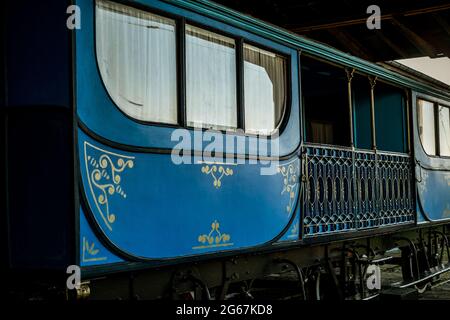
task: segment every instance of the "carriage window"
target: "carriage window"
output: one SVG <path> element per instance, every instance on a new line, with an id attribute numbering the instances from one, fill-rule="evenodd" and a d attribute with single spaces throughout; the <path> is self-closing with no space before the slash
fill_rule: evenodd
<path id="1" fill-rule="evenodd" d="M 330 144 L 345 146 L 350 146 L 350 132 L 347 77 L 343 68 L 339 68 L 307 57 L 302 57 L 302 89 L 306 128 L 306 140 L 313 143 Z"/>
<path id="2" fill-rule="evenodd" d="M 277 126 L 281 118 L 285 102 L 286 92 L 286 64 L 284 58 L 275 54 L 244 43 L 244 74 L 245 128 L 246 132 L 262 134 L 270 134 Z"/>
<path id="3" fill-rule="evenodd" d="M 176 53 L 175 21 L 153 14 L 108 1 L 98 0 L 96 4 L 96 42 L 98 62 L 101 75 L 111 97 L 118 107 L 127 115 L 138 120 L 175 124 L 177 122 Z"/>
<path id="4" fill-rule="evenodd" d="M 187 100 L 186 111 L 188 125 L 198 127 L 220 129 L 237 128 L 237 104 L 236 81 L 236 64 L 235 41 L 230 38 L 192 26 L 186 24 L 186 96 Z"/>
<path id="5" fill-rule="evenodd" d="M 439 105 L 438 107 L 439 109 L 439 129 L 440 155 L 445 156 L 450 156 L 450 108 Z"/>
<path id="6" fill-rule="evenodd" d="M 375 87 L 375 119 L 376 139 L 377 149 L 385 151 L 400 152 L 406 152 L 406 134 L 405 97 L 404 92 L 402 89 L 380 82 L 378 82 Z"/>
<path id="7" fill-rule="evenodd" d="M 434 104 L 428 101 L 423 100 L 419 99 L 417 105 L 418 128 L 421 141 L 424 149 L 427 154 L 432 155 L 436 155 L 435 129 L 435 121 Z"/>

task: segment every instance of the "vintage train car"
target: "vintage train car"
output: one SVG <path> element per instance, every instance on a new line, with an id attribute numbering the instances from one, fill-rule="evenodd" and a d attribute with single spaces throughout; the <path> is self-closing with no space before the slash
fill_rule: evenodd
<path id="1" fill-rule="evenodd" d="M 49 296 L 132 299 L 137 298 L 182 297 L 191 292 L 196 297 L 225 298 L 239 290 L 233 285 L 263 278 L 284 264 L 297 270 L 305 298 L 320 297 L 316 287 L 310 290 L 305 284 L 306 279 L 320 280 L 318 274 L 328 274 L 328 282 L 339 288 L 340 296 L 370 297 L 374 293 L 363 286 L 363 274 L 368 265 L 393 258 L 384 252 L 401 246 L 405 282 L 400 287 L 412 287 L 450 269 L 442 260 L 442 248 L 448 248 L 447 232 L 450 219 L 450 94 L 448 87 L 413 74 L 407 75 L 373 64 L 207 1 L 171 0 L 107 1 L 103 0 L 4 3 L 3 85 L 1 98 L 2 178 L 6 191 L 2 200 L 1 221 L 5 260 L 1 266 L 9 275 L 9 292 L 22 297 Z M 81 267 L 81 286 L 74 290 L 66 288 L 67 267 L 73 265 Z"/>

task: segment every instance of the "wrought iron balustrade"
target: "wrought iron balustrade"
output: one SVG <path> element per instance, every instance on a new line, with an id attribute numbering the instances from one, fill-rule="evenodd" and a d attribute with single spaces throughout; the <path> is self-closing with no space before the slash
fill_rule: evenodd
<path id="1" fill-rule="evenodd" d="M 302 150 L 303 170 L 302 174 L 304 186 L 303 190 L 304 208 L 303 223 L 305 236 L 310 236 L 363 229 L 414 222 L 414 212 L 412 188 L 413 169 L 411 159 L 408 155 L 330 147 L 309 145 L 305 145 Z"/>

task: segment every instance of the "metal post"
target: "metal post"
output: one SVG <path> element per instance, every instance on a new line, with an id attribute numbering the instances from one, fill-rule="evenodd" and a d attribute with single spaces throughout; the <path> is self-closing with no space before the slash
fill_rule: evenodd
<path id="1" fill-rule="evenodd" d="M 374 93 L 377 77 L 373 77 L 369 76 L 370 89 L 371 103 L 371 126 L 372 144 L 372 148 L 374 152 L 375 168 L 375 195 L 374 208 L 377 215 L 378 223 L 377 225 L 379 225 L 381 221 L 380 215 L 381 197 L 382 192 L 381 191 L 382 185 L 381 187 L 381 182 L 379 178 L 378 157 L 377 153 L 376 134 L 376 130 L 375 125 L 376 127 L 375 116 L 375 100 Z"/>
<path id="2" fill-rule="evenodd" d="M 354 140 L 353 115 L 353 109 L 352 88 L 352 80 L 354 75 L 355 69 L 351 69 L 351 70 L 346 68 L 345 70 L 347 77 L 348 93 L 349 113 L 350 136 L 350 146 L 353 150 L 354 148 Z"/>
<path id="3" fill-rule="evenodd" d="M 353 210 L 354 218 L 354 228 L 358 228 L 358 224 L 357 201 L 354 199 L 358 199 L 357 192 L 357 182 L 355 178 L 356 177 L 355 158 L 354 134 L 353 125 L 353 110 L 352 87 L 352 80 L 354 75 L 355 69 L 345 69 L 347 75 L 348 93 L 349 113 L 350 135 L 350 145 L 352 150 L 351 155 L 352 153 L 352 162 L 351 166 L 352 174 L 353 179 L 350 182 L 350 186 L 352 189 L 352 194 L 351 199 L 352 203 L 351 205 Z"/>

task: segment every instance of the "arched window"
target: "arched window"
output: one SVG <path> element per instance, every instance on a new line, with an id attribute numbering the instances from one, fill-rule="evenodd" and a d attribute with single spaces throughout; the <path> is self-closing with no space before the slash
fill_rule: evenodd
<path id="1" fill-rule="evenodd" d="M 96 4 L 96 45 L 99 68 L 105 85 L 111 97 L 115 103 L 124 113 L 133 118 L 145 121 L 175 124 L 177 120 L 176 36 L 175 31 L 175 21 L 167 18 L 109 1 L 98 0 Z"/>

